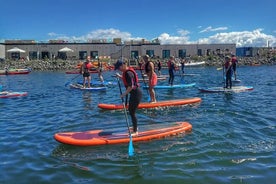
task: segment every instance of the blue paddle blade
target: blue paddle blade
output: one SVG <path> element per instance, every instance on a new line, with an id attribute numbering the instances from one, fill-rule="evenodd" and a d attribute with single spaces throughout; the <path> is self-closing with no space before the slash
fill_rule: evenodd
<path id="1" fill-rule="evenodd" d="M 129 156 L 134 156 L 134 149 L 132 141 L 132 136 L 130 136 L 129 149 L 128 150 Z"/>

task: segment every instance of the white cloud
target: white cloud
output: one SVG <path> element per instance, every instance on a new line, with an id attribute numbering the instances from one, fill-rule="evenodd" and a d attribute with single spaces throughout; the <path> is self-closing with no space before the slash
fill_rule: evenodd
<path id="1" fill-rule="evenodd" d="M 235 43 L 237 47 L 249 46 L 258 47 L 266 47 L 268 40 L 271 47 L 276 47 L 276 37 L 272 35 L 268 35 L 264 33 L 262 29 L 258 29 L 251 31 L 227 32 L 217 33 L 208 37 L 195 40 L 190 40 L 191 33 L 187 30 L 182 29 L 177 31 L 177 35 L 171 35 L 167 33 L 163 33 L 158 36 L 158 38 L 162 44 L 184 44 L 199 43 L 203 44 L 222 43 Z M 108 39 L 112 40 L 114 38 L 122 38 L 123 41 L 130 40 L 141 40 L 143 37 L 134 37 L 128 32 L 123 32 L 117 29 L 109 28 L 111 29 L 101 29 L 95 30 L 90 32 L 85 35 L 79 36 L 69 36 L 53 33 L 49 35 L 60 35 L 54 39 L 61 39 L 69 41 L 74 41 L 85 42 L 90 39 Z M 219 28 L 214 28 L 217 29 Z"/>
<path id="2" fill-rule="evenodd" d="M 251 46 L 255 47 L 255 46 L 259 47 L 263 47 L 267 45 L 267 41 L 269 41 L 271 46 L 276 46 L 276 37 L 262 33 L 262 29 L 255 29 L 257 30 L 249 31 L 234 32 L 224 33 L 218 33 L 207 38 L 199 39 L 198 42 L 201 43 L 209 44 L 214 43 L 236 43 L 236 47 Z"/>
<path id="3" fill-rule="evenodd" d="M 60 35 L 55 38 L 57 39 L 61 39 L 65 40 L 72 41 L 76 40 L 85 42 L 88 40 L 95 39 L 109 39 L 118 38 L 122 38 L 123 41 L 130 40 L 140 40 L 143 38 L 137 37 L 132 37 L 131 33 L 127 32 L 123 32 L 117 29 L 109 28 L 111 29 L 102 29 L 94 30 L 90 32 L 85 35 L 79 36 L 70 36 Z"/>
<path id="4" fill-rule="evenodd" d="M 212 28 L 212 26 L 210 26 L 200 31 L 199 33 L 210 32 L 221 31 L 229 29 L 226 27 L 222 27 Z"/>
<path id="5" fill-rule="evenodd" d="M 190 43 L 189 40 L 189 36 L 187 36 L 191 33 L 190 32 L 186 30 L 179 30 L 177 31 L 179 35 L 180 36 L 171 36 L 167 33 L 163 33 L 159 36 L 158 37 L 158 38 L 161 42 L 163 44 L 185 44 Z"/>

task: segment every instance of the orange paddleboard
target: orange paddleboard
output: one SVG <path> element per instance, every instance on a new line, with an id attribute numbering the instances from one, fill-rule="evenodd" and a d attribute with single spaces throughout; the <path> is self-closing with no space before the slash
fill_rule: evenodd
<path id="1" fill-rule="evenodd" d="M 150 102 L 144 103 L 140 103 L 138 107 L 138 109 L 147 108 L 152 108 L 163 107 L 174 106 L 185 105 L 190 104 L 197 103 L 201 102 L 201 98 L 196 97 L 194 98 L 180 99 L 172 100 L 162 101 L 158 101 L 155 103 L 148 103 Z M 98 104 L 98 107 L 103 109 L 112 110 L 116 110 L 123 109 L 123 105 L 121 104 Z"/>
<path id="2" fill-rule="evenodd" d="M 71 132 L 57 133 L 53 136 L 59 142 L 66 144 L 78 146 L 91 146 L 111 144 L 117 144 L 128 143 L 129 141 L 129 134 L 124 132 L 120 133 L 116 132 L 100 130 L 89 130 L 91 131 L 79 132 Z M 191 123 L 185 122 L 178 122 L 172 126 L 165 127 L 152 129 L 152 130 L 143 131 L 139 131 L 138 135 L 132 137 L 133 142 L 144 141 L 148 141 L 152 139 L 157 139 L 165 137 L 174 135 L 188 131 L 191 131 L 192 127 Z"/>

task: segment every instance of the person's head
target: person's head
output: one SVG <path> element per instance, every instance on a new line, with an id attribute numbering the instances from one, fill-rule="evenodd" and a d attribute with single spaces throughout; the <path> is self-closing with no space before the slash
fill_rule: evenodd
<path id="1" fill-rule="evenodd" d="M 122 71 L 124 68 L 124 66 L 126 66 L 125 62 L 121 60 L 118 60 L 114 65 L 114 70 L 118 70 Z"/>
<path id="2" fill-rule="evenodd" d="M 146 63 L 149 59 L 149 56 L 148 55 L 144 55 L 146 56 L 143 56 L 143 59 Z"/>
<path id="3" fill-rule="evenodd" d="M 231 57 L 230 56 L 226 56 L 225 59 L 226 61 L 230 61 L 231 59 Z"/>
<path id="4" fill-rule="evenodd" d="M 87 55 L 86 62 L 90 62 L 90 58 L 91 60 L 90 56 L 88 56 Z"/>

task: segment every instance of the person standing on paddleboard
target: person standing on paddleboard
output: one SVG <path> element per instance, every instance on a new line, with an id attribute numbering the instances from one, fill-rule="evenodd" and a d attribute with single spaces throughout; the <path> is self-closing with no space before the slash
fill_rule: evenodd
<path id="1" fill-rule="evenodd" d="M 143 58 L 143 59 L 145 63 L 145 72 L 147 75 L 149 80 L 148 84 L 149 88 L 149 92 L 151 100 L 149 101 L 152 103 L 156 103 L 156 98 L 154 88 L 154 86 L 158 85 L 157 84 L 157 76 L 154 70 L 154 63 L 149 60 L 149 56 L 147 55 L 146 54 Z"/>
<path id="2" fill-rule="evenodd" d="M 238 61 L 235 55 L 233 54 L 231 59 L 233 71 L 234 73 L 234 79 L 237 80 L 237 78 L 236 75 L 237 77 L 236 71 L 237 63 Z"/>
<path id="3" fill-rule="evenodd" d="M 86 85 L 85 85 L 87 81 L 88 87 L 89 88 L 90 88 L 90 84 L 91 78 L 89 70 L 90 70 L 91 66 L 90 60 L 90 56 L 87 56 L 86 60 L 82 65 L 80 68 L 80 72 L 83 76 L 83 87 L 84 89 Z"/>
<path id="4" fill-rule="evenodd" d="M 102 60 L 101 62 L 99 56 L 98 59 L 98 76 L 101 82 L 103 83 L 104 81 L 102 73 L 103 73 L 103 65 Z"/>
<path id="5" fill-rule="evenodd" d="M 174 56 L 171 56 L 167 64 L 168 68 L 169 76 L 169 85 L 171 85 L 172 87 L 174 79 L 175 63 L 174 60 Z"/>
<path id="6" fill-rule="evenodd" d="M 138 135 L 138 129 L 136 113 L 137 108 L 141 101 L 142 96 L 142 92 L 139 87 L 137 74 L 133 68 L 127 66 L 126 63 L 126 62 L 119 60 L 115 63 L 115 70 L 120 70 L 122 73 L 122 75 L 121 75 L 117 73 L 116 75 L 121 78 L 126 88 L 126 90 L 123 94 L 122 92 L 121 98 L 123 98 L 129 94 L 130 94 L 128 108 L 131 118 L 133 126 L 133 135 Z"/>
<path id="7" fill-rule="evenodd" d="M 225 59 L 225 64 L 224 64 L 226 77 L 226 81 L 225 88 L 228 88 L 229 85 L 230 89 L 232 88 L 232 78 L 231 80 L 232 76 L 232 65 L 231 58 L 228 56 L 226 56 Z"/>
<path id="8" fill-rule="evenodd" d="M 160 60 L 157 60 L 158 72 L 159 77 L 161 74 L 162 65 Z"/>

